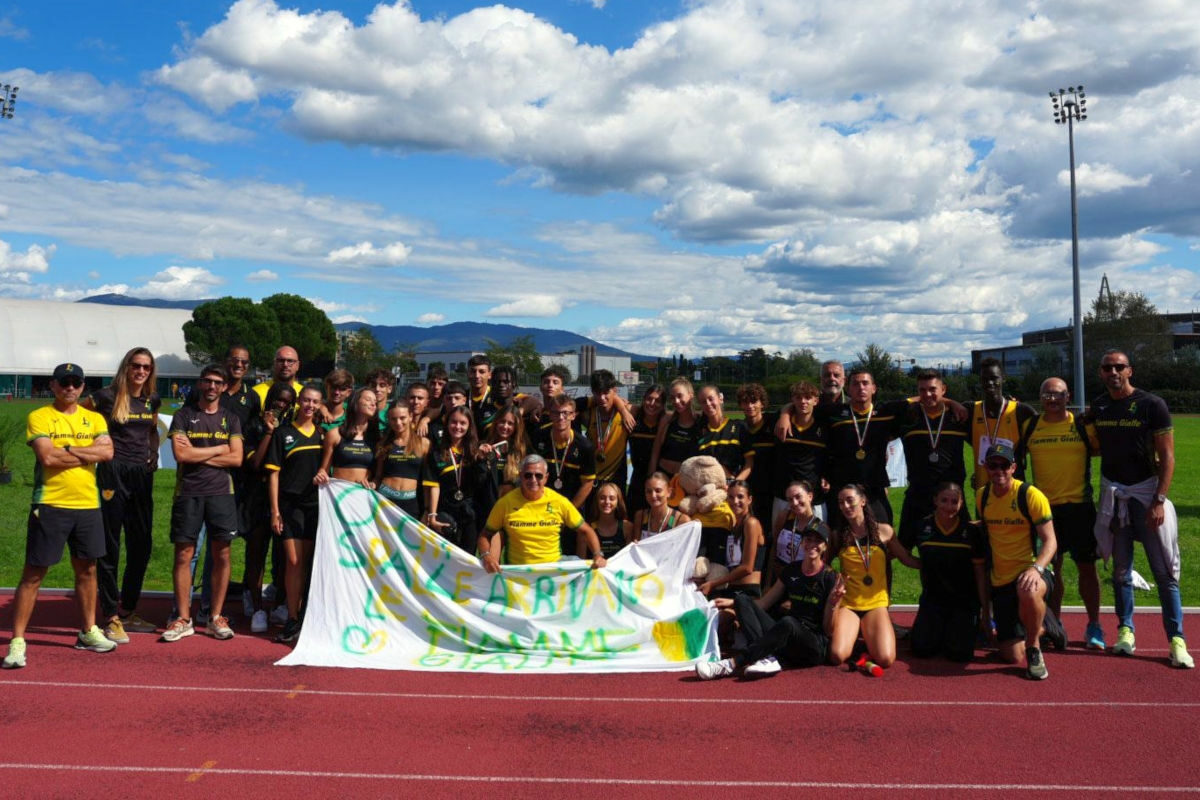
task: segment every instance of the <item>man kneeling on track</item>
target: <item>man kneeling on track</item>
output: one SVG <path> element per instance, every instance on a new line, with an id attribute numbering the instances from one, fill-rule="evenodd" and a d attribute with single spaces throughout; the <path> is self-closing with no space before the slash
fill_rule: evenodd
<path id="1" fill-rule="evenodd" d="M 1014 479 L 1015 456 L 1011 447 L 1000 443 L 987 449 L 985 460 L 989 481 L 977 497 L 980 518 L 987 533 L 992 559 L 990 576 L 992 614 L 994 618 L 1001 657 L 1008 663 L 1018 663 L 1024 655 L 1027 661 L 1026 678 L 1043 681 L 1049 675 L 1038 645 L 1046 610 L 1046 599 L 1053 585 L 1054 575 L 1048 568 L 1057 549 L 1049 503 L 1044 494 L 1035 487 Z M 1031 542 L 1031 527 L 1042 544 L 1035 560 Z"/>

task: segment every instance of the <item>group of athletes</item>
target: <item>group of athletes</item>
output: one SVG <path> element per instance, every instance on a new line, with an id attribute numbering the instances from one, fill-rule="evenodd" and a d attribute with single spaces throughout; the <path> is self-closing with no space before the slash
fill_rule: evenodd
<path id="1" fill-rule="evenodd" d="M 174 414 L 168 435 L 178 470 L 170 518 L 175 608 L 164 630 L 138 613 L 152 542 L 153 476 L 159 456 L 154 354 L 137 347 L 124 356 L 111 384 L 85 398 L 80 365 L 59 364 L 51 380 L 54 402 L 29 414 L 28 438 L 37 460 L 24 570 L 17 591 L 5 669 L 26 665 L 25 632 L 44 573 L 70 548 L 82 624 L 75 647 L 105 653 L 145 632 L 175 643 L 203 627 L 218 640 L 235 636 L 225 610 L 230 578 L 230 542 L 244 536 L 243 612 L 253 632 L 293 643 L 302 629 L 318 521 L 318 487 L 333 477 L 368 486 L 494 571 L 501 565 L 585 558 L 598 568 L 619 549 L 690 521 L 677 507 L 676 474 L 690 457 L 711 456 L 726 474 L 726 500 L 703 514 L 700 553 L 710 566 L 696 585 L 719 609 L 723 659 L 697 664 L 699 677 L 774 674 L 782 667 L 848 663 L 877 676 L 895 661 L 897 634 L 888 612 L 893 561 L 921 571 L 922 595 L 910 642 L 914 656 L 970 660 L 980 639 L 992 636 L 1004 661 L 1024 664 L 1031 680 L 1049 676 L 1042 648 L 1068 646 L 1057 617 L 1063 594 L 1059 573 L 1064 551 L 1072 554 L 1088 619 L 1084 646 L 1105 650 L 1095 560 L 1112 554 L 1118 630 L 1113 652 L 1133 654 L 1132 542 L 1142 541 L 1158 588 L 1173 666 L 1192 668 L 1182 631 L 1176 520 L 1168 497 L 1174 466 L 1171 419 L 1162 399 L 1131 386 L 1132 366 L 1124 353 L 1107 353 L 1099 366 L 1107 391 L 1083 414 L 1074 414 L 1065 382 L 1051 377 L 1041 386 L 1041 411 L 1006 396 L 999 362 L 981 362 L 982 400 L 963 404 L 949 398 L 937 371 L 920 372 L 917 397 L 877 403 L 872 375 L 831 360 L 822 365 L 819 384 L 797 382 L 785 407 L 769 412 L 764 387 L 746 383 L 736 393 L 743 420 L 728 418 L 721 390 L 680 379 L 650 387 L 634 407 L 621 398 L 611 372 L 595 371 L 586 397 L 570 397 L 559 367 L 542 372 L 539 392 L 521 394 L 512 369 L 472 356 L 464 385 L 437 368 L 398 397 L 392 373 L 375 369 L 358 385 L 350 372 L 334 369 L 321 384 L 301 384 L 298 353 L 287 345 L 276 351 L 270 380 L 248 385 L 249 351 L 233 345 L 222 363 L 204 367 L 188 402 Z M 887 447 L 894 438 L 902 441 L 909 483 L 897 526 L 888 498 Z M 1090 464 L 1100 457 L 1101 493 L 1093 498 Z M 193 582 L 199 565 L 204 588 L 194 620 Z M 968 473 L 975 490 L 975 522 L 964 501 Z"/>

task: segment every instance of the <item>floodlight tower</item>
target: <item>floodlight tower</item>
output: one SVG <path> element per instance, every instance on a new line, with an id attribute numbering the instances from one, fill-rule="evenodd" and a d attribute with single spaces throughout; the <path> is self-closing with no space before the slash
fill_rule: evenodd
<path id="1" fill-rule="evenodd" d="M 1074 304 L 1073 345 L 1074 353 L 1074 397 L 1080 412 L 1086 407 L 1083 355 L 1083 337 L 1079 261 L 1075 158 L 1073 135 L 1073 122 L 1087 120 L 1085 88 L 1081 85 L 1049 92 L 1054 112 L 1054 121 L 1058 124 L 1067 124 L 1069 143 L 1072 249 L 1073 298 Z"/>
<path id="2" fill-rule="evenodd" d="M 0 87 L 0 119 L 11 119 L 14 114 L 14 108 L 17 98 L 19 87 L 5 84 Z"/>

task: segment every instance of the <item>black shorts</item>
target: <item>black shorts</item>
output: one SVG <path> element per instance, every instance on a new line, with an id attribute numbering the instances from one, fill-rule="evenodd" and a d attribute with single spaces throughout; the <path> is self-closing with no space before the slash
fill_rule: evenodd
<path id="1" fill-rule="evenodd" d="M 176 497 L 171 508 L 170 541 L 176 544 L 196 544 L 202 526 L 206 527 L 209 540 L 227 542 L 237 537 L 239 523 L 237 507 L 234 494 L 196 497 L 186 496 Z"/>
<path id="2" fill-rule="evenodd" d="M 1094 563 L 1097 559 L 1097 544 L 1094 532 L 1096 517 L 1095 505 L 1090 502 L 1082 502 L 1051 506 L 1053 525 L 1059 554 L 1069 553 L 1075 563 Z"/>
<path id="3" fill-rule="evenodd" d="M 105 534 L 101 509 L 67 509 L 41 504 L 32 506 L 27 523 L 26 564 L 35 567 L 51 567 L 61 561 L 64 545 L 68 546 L 72 558 L 90 560 L 99 559 L 106 554 Z"/>
<path id="4" fill-rule="evenodd" d="M 318 525 L 319 502 L 317 496 L 291 496 L 283 494 L 279 497 L 280 511 L 283 523 L 282 539 L 315 541 Z"/>
<path id="5" fill-rule="evenodd" d="M 992 586 L 991 593 L 992 613 L 996 628 L 996 640 L 1001 643 L 1025 638 L 1027 632 L 1020 620 L 1016 583 L 1016 579 L 1002 586 Z M 1055 577 L 1052 571 L 1046 570 L 1041 577 L 1046 587 L 1045 598 L 1049 597 L 1053 590 Z"/>

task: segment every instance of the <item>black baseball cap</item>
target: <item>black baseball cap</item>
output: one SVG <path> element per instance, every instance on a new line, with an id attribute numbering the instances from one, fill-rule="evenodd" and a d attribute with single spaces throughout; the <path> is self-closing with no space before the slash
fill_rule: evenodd
<path id="1" fill-rule="evenodd" d="M 78 378 L 81 382 L 86 378 L 82 369 L 78 364 L 68 362 L 56 366 L 53 372 L 53 380 L 61 384 L 65 378 L 70 377 Z"/>
<path id="2" fill-rule="evenodd" d="M 818 537 L 823 541 L 828 544 L 830 540 L 830 532 L 828 526 L 823 522 L 814 518 L 811 524 L 805 528 L 800 532 L 802 537 L 807 536 L 814 536 Z"/>
<path id="3" fill-rule="evenodd" d="M 1003 444 L 996 444 L 989 447 L 985 456 L 985 461 L 989 461 L 994 458 L 1002 459 L 1011 464 L 1015 462 L 1015 455 L 1011 446 Z"/>

